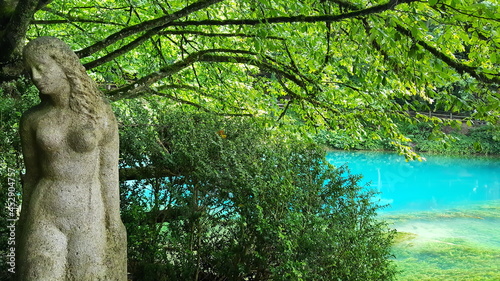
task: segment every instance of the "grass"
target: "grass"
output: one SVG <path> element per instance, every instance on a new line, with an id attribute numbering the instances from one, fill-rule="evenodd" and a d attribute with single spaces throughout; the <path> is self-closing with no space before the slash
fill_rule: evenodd
<path id="1" fill-rule="evenodd" d="M 393 248 L 394 260 L 399 271 L 397 280 L 416 280 L 420 281 L 431 280 L 465 280 L 469 281 L 490 280 L 500 280 L 500 199 L 486 204 L 441 211 L 392 214 L 383 214 L 384 219 L 392 223 L 398 231 Z"/>

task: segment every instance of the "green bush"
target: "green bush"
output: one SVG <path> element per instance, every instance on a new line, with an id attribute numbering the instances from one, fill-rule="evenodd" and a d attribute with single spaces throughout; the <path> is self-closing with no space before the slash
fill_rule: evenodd
<path id="1" fill-rule="evenodd" d="M 171 109 L 158 109 L 159 105 L 154 105 L 157 115 L 150 116 L 147 110 L 137 110 L 136 120 L 154 120 L 155 126 L 144 127 L 124 126 L 122 131 L 122 167 L 154 166 L 162 169 L 164 176 L 156 179 L 147 179 L 125 182 L 122 186 L 122 210 L 129 237 L 129 259 L 134 280 L 390 280 L 394 275 L 394 269 L 389 259 L 389 252 L 393 234 L 384 223 L 376 220 L 378 207 L 371 202 L 372 194 L 357 184 L 359 177 L 350 175 L 345 168 L 335 169 L 326 163 L 324 151 L 313 144 L 292 138 L 284 132 L 266 127 L 264 121 L 239 117 L 226 118 Z M 127 112 L 121 111 L 120 120 L 127 120 Z"/>

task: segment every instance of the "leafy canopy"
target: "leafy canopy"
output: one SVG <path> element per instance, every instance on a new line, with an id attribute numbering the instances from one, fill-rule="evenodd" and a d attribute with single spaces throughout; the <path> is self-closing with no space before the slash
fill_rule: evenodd
<path id="1" fill-rule="evenodd" d="M 410 117 L 407 111 L 428 111 L 467 112 L 474 119 L 481 119 L 496 123 L 499 115 L 499 24 L 500 6 L 496 1 L 450 0 L 357 1 L 334 0 L 315 1 L 243 0 L 159 1 L 155 0 L 61 1 L 46 1 L 24 0 L 32 4 L 34 19 L 26 20 L 27 38 L 50 34 L 59 37 L 73 46 L 90 72 L 101 84 L 106 95 L 113 101 L 151 96 L 176 103 L 187 104 L 200 110 L 225 115 L 273 116 L 276 120 L 285 121 L 297 118 L 311 128 L 322 127 L 349 132 L 354 138 L 363 139 L 390 137 L 397 148 L 406 140 L 395 125 L 400 120 L 411 121 L 425 116 Z M 13 18 L 9 24 L 0 26 L 5 30 L 0 36 L 12 38 L 23 30 L 9 26 L 22 22 Z M 7 62 L 15 61 L 15 50 L 3 44 L 4 54 L 12 54 Z M 0 76 L 5 81 L 9 76 L 3 67 Z"/>

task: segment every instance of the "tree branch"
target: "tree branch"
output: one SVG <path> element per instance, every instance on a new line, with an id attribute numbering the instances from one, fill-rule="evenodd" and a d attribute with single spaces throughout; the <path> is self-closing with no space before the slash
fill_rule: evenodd
<path id="1" fill-rule="evenodd" d="M 150 85 L 164 78 L 172 75 L 182 70 L 196 62 L 203 61 L 202 57 L 209 53 L 222 52 L 227 52 L 235 54 L 244 54 L 255 55 L 255 53 L 250 52 L 246 51 L 242 51 L 222 49 L 212 49 L 208 50 L 200 51 L 191 54 L 182 60 L 167 66 L 159 70 L 159 71 L 146 76 L 133 83 L 107 93 L 111 100 L 117 100 L 125 98 L 143 90 Z"/>
<path id="2" fill-rule="evenodd" d="M 251 65 L 267 70 L 287 79 L 306 91 L 308 83 L 295 75 L 265 62 L 257 60 L 257 54 L 247 51 L 220 49 L 213 49 L 196 52 L 191 54 L 183 60 L 175 63 L 164 68 L 159 71 L 144 77 L 140 79 L 136 82 L 107 93 L 112 101 L 138 96 L 141 93 L 148 92 L 148 86 L 164 78 L 174 74 L 197 62 L 237 63 Z M 311 104 L 328 110 L 332 112 L 337 112 L 334 108 L 327 106 L 316 100 L 311 96 L 302 96 L 292 92 L 294 99 L 307 101 Z M 210 53 L 229 53 L 233 55 L 214 55 Z M 235 56 L 235 54 L 244 55 L 251 55 L 251 57 L 243 56 Z"/>
<path id="3" fill-rule="evenodd" d="M 215 62 L 238 63 L 247 64 L 256 66 L 270 71 L 293 82 L 295 84 L 301 88 L 307 91 L 307 84 L 302 80 L 294 75 L 283 70 L 277 68 L 267 63 L 255 60 L 256 59 L 245 57 L 229 56 L 213 55 L 209 54 L 205 54 L 199 58 L 199 62 Z M 335 113 L 339 112 L 332 108 L 321 103 L 321 102 L 314 99 L 313 96 L 302 96 L 295 93 L 291 91 L 287 91 L 287 93 L 291 94 L 293 99 L 300 100 L 304 100 L 316 106 L 327 109 Z"/>
<path id="4" fill-rule="evenodd" d="M 253 25 L 273 23 L 315 22 L 333 22 L 355 17 L 363 16 L 375 13 L 379 13 L 393 8 L 397 5 L 404 3 L 411 3 L 419 0 L 404 0 L 398 1 L 392 0 L 388 3 L 361 10 L 339 15 L 307 16 L 276 17 L 263 19 L 253 19 L 231 20 L 220 21 L 216 20 L 193 21 L 173 22 L 196 11 L 207 7 L 224 0 L 204 0 L 193 4 L 175 13 L 157 19 L 144 22 L 140 24 L 125 28 L 120 31 L 93 45 L 76 52 L 80 58 L 86 57 L 124 38 L 143 31 L 150 31 L 133 42 L 101 59 L 94 62 L 89 63 L 88 67 L 91 68 L 111 60 L 124 53 L 138 46 L 147 39 L 156 34 L 162 29 L 168 26 L 208 25 Z"/>
<path id="5" fill-rule="evenodd" d="M 500 19 L 496 18 L 493 18 L 485 17 L 473 14 L 473 12 L 468 12 L 460 10 L 450 5 L 445 4 L 441 4 L 442 7 L 447 7 L 445 8 L 453 10 L 456 12 L 460 14 L 461 14 L 472 17 L 482 19 L 495 21 L 500 22 Z"/>
<path id="6" fill-rule="evenodd" d="M 426 50 L 445 63 L 450 67 L 454 69 L 461 74 L 466 73 L 480 81 L 493 84 L 500 84 L 500 79 L 497 77 L 488 78 L 485 74 L 478 72 L 476 68 L 463 64 L 452 58 L 448 56 L 434 47 L 429 45 L 427 42 L 414 38 L 409 30 L 402 26 L 398 24 L 395 28 L 402 34 L 408 37 L 416 43 L 421 46 Z"/>
<path id="7" fill-rule="evenodd" d="M 152 178 L 160 178 L 172 176 L 180 176 L 168 169 L 155 167 L 142 167 L 140 168 L 123 168 L 119 169 L 119 177 L 120 181 L 135 180 L 147 179 Z"/>
<path id="8" fill-rule="evenodd" d="M 215 4 L 224 1 L 222 0 L 200 0 L 180 10 L 169 15 L 152 20 L 146 21 L 136 25 L 125 28 L 120 31 L 109 36 L 103 40 L 96 43 L 86 48 L 76 52 L 80 58 L 86 57 L 122 39 L 140 32 L 147 31 L 153 29 L 167 26 L 173 21 L 186 16 L 192 13 Z"/>
<path id="9" fill-rule="evenodd" d="M 204 52 L 197 52 L 192 54 L 185 59 L 177 62 L 173 64 L 167 66 L 161 69 L 157 72 L 153 73 L 142 78 L 137 81 L 125 86 L 119 88 L 115 90 L 107 92 L 106 95 L 113 101 L 119 100 L 131 96 L 140 91 L 151 84 L 161 79 L 172 75 L 182 70 L 197 61 L 198 56 L 202 56 Z"/>
<path id="10" fill-rule="evenodd" d="M 173 22 L 168 25 L 171 26 L 199 26 L 203 25 L 208 26 L 213 25 L 217 26 L 232 25 L 248 25 L 253 26 L 263 24 L 292 23 L 299 23 L 306 22 L 304 23 L 327 22 L 338 22 L 347 19 L 359 17 L 382 12 L 392 9 L 398 5 L 405 3 L 410 3 L 419 1 L 421 0 L 392 0 L 387 3 L 365 9 L 337 15 L 306 16 L 302 15 L 295 16 L 277 17 L 258 19 L 213 20 L 189 21 Z"/>
<path id="11" fill-rule="evenodd" d="M 158 35 L 196 35 L 208 37 L 235 37 L 248 38 L 252 38 L 261 37 L 258 35 L 249 34 L 241 33 L 210 33 L 198 31 L 190 30 L 171 30 L 167 31 L 163 31 L 158 33 Z M 283 41 L 286 38 L 274 36 L 269 36 L 265 39 L 270 39 L 279 40 Z"/>
<path id="12" fill-rule="evenodd" d="M 171 90 L 173 89 L 187 91 L 191 91 L 203 96 L 216 100 L 223 103 L 227 100 L 225 98 L 215 95 L 209 94 L 201 88 L 189 85 L 183 84 L 171 84 L 169 85 L 165 85 L 158 88 L 158 91 L 161 91 L 165 89 L 169 89 Z M 241 110 L 241 107 L 231 106 L 233 109 L 237 110 Z M 229 115 L 233 115 L 235 114 L 231 114 Z"/>
<path id="13" fill-rule="evenodd" d="M 91 69 L 110 61 L 126 53 L 142 44 L 145 41 L 149 39 L 160 31 L 164 27 L 158 27 L 148 31 L 143 35 L 134 40 L 130 43 L 100 58 L 83 65 L 87 69 Z"/>
<path id="14" fill-rule="evenodd" d="M 156 95 L 161 96 L 167 97 L 167 98 L 180 103 L 189 105 L 194 107 L 207 113 L 208 113 L 220 116 L 231 116 L 248 117 L 252 117 L 253 115 L 252 114 L 240 113 L 223 113 L 215 112 L 200 105 L 191 101 L 179 98 L 171 94 L 155 91 L 151 89 L 149 89 L 150 92 Z"/>
<path id="15" fill-rule="evenodd" d="M 63 24 L 71 22 L 86 23 L 104 24 L 111 25 L 123 26 L 124 24 L 117 23 L 104 21 L 100 20 L 78 19 L 80 18 L 69 18 L 65 20 L 34 20 L 30 23 L 33 24 L 47 25 L 56 24 Z"/>

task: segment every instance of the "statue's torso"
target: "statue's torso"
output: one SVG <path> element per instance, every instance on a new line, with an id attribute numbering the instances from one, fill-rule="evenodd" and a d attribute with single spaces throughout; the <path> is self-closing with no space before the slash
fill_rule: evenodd
<path id="1" fill-rule="evenodd" d="M 43 213 L 49 216 L 53 216 L 66 227 L 74 225 L 89 223 L 103 216 L 104 212 L 101 187 L 99 180 L 99 132 L 96 126 L 79 118 L 69 111 L 63 112 L 53 110 L 47 110 L 43 108 L 31 113 L 33 134 L 36 145 L 40 173 L 40 177 L 31 194 L 31 203 L 37 202 L 31 206 L 33 212 L 38 213 Z"/>

